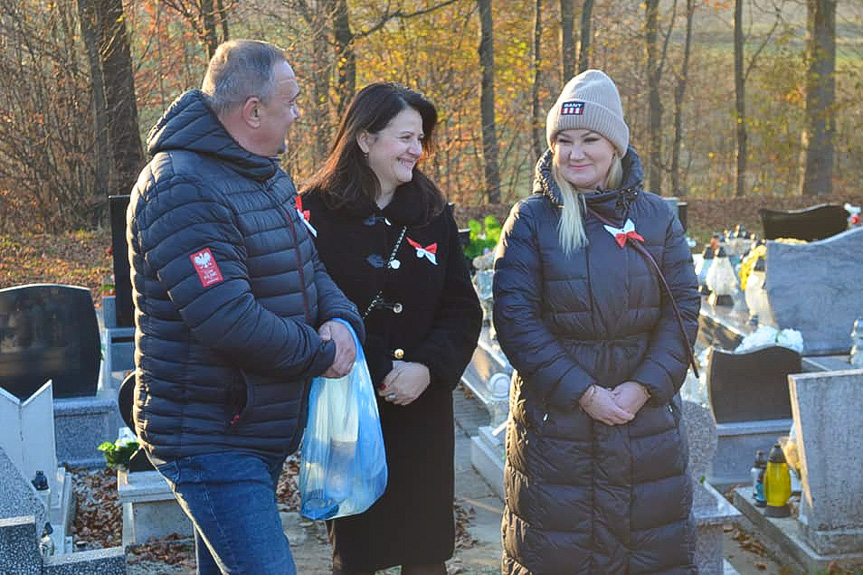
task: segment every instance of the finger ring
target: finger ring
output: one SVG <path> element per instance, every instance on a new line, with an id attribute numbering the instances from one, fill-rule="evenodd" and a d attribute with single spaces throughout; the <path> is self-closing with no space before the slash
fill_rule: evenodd
<path id="1" fill-rule="evenodd" d="M 396 394 L 392 393 L 394 394 L 389 394 L 387 397 L 388 400 L 392 401 L 396 399 Z"/>

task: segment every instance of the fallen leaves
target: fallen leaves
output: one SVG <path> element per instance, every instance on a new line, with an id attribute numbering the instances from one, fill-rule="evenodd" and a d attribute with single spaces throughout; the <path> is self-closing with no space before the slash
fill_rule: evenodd
<path id="1" fill-rule="evenodd" d="M 475 510 L 472 506 L 466 507 L 462 505 L 458 500 L 454 504 L 454 510 L 456 519 L 455 532 L 455 547 L 458 549 L 469 549 L 473 547 L 477 544 L 477 539 L 472 536 L 468 529 L 476 514 Z"/>

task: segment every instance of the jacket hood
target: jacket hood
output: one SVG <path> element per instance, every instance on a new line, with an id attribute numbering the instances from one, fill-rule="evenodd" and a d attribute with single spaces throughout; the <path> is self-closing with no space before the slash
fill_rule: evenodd
<path id="1" fill-rule="evenodd" d="M 170 106 L 150 131 L 147 139 L 148 151 L 151 155 L 174 150 L 185 150 L 212 157 L 231 166 L 245 177 L 255 180 L 264 181 L 272 177 L 278 169 L 278 159 L 261 156 L 244 149 L 227 131 L 206 102 L 204 95 L 200 90 L 190 90 L 178 97 Z"/>
<path id="2" fill-rule="evenodd" d="M 594 193 L 583 194 L 583 198 L 592 209 L 612 219 L 619 219 L 624 216 L 630 203 L 643 191 L 643 168 L 640 158 L 633 147 L 629 146 L 627 153 L 622 159 L 623 177 L 621 185 L 616 189 L 598 191 Z M 542 194 L 549 198 L 555 206 L 563 206 L 560 188 L 552 177 L 552 149 L 547 149 L 537 162 L 535 169 L 533 188 L 533 193 Z"/>

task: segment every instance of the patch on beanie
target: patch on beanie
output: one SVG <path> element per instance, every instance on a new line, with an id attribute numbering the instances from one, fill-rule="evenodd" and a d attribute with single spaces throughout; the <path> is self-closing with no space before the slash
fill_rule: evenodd
<path id="1" fill-rule="evenodd" d="M 582 115 L 584 110 L 585 103 L 582 101 L 570 101 L 562 103 L 560 115 Z"/>

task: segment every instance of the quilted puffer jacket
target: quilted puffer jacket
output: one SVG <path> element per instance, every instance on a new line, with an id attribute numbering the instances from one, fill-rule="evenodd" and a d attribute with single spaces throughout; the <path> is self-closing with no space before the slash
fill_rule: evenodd
<path id="1" fill-rule="evenodd" d="M 538 161 L 533 194 L 516 205 L 507 220 L 494 265 L 494 323 L 502 349 L 516 370 L 510 394 L 511 419 L 506 432 L 505 509 L 502 525 L 504 574 L 694 574 L 695 535 L 690 516 L 692 489 L 678 393 L 687 369 L 687 346 L 695 339 L 700 301 L 691 257 L 682 227 L 663 199 L 642 190 L 642 168 L 632 148 L 624 158 L 624 183 L 620 189 L 585 195 L 586 204 L 621 229 L 628 218 L 661 268 L 679 305 L 689 342 L 683 339 L 669 302 L 645 257 L 630 246 L 621 246 L 599 220 L 588 212 L 584 218 L 589 245 L 565 256 L 557 237 L 562 197 L 550 174 L 550 150 Z M 644 384 L 652 397 L 628 425 L 608 426 L 593 420 L 578 406 L 579 398 L 592 383 L 611 389 L 629 379 Z"/>
<path id="2" fill-rule="evenodd" d="M 137 378 L 133 414 L 137 433 L 149 454 L 159 460 L 238 449 L 265 455 L 284 455 L 296 449 L 304 426 L 308 382 L 325 371 L 334 361 L 335 343 L 321 340 L 315 329 L 332 318 L 348 319 L 362 339 L 363 325 L 355 307 L 334 284 L 317 258 L 314 245 L 296 210 L 294 185 L 275 160 L 247 152 L 227 133 L 198 91 L 190 91 L 178 98 L 149 133 L 148 146 L 153 157 L 133 189 L 126 220 L 136 318 L 136 356 Z"/>

